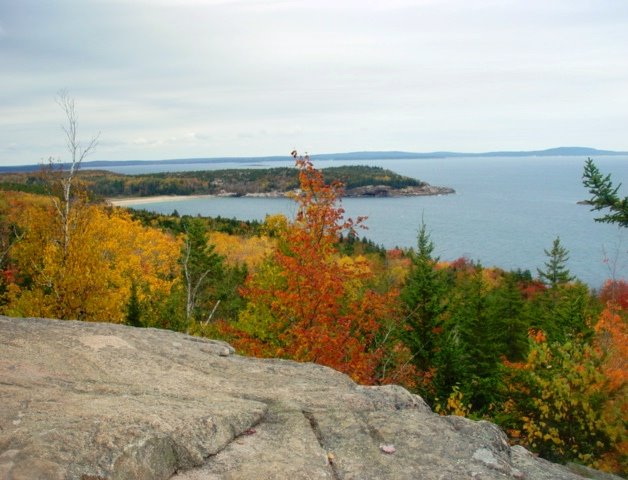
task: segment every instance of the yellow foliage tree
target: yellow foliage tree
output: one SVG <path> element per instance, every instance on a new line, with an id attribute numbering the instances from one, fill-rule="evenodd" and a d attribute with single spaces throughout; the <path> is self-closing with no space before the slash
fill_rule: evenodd
<path id="1" fill-rule="evenodd" d="M 36 316 L 93 321 L 123 322 L 132 284 L 142 285 L 139 291 L 140 298 L 167 294 L 178 275 L 179 242 L 172 237 L 156 230 L 145 228 L 121 211 L 109 211 L 103 207 L 83 205 L 74 215 L 72 234 L 66 237 L 63 224 L 51 205 L 30 204 L 24 207 L 20 216 L 20 228 L 24 231 L 22 239 L 12 246 L 11 257 L 18 266 L 23 282 L 9 284 L 5 312 L 17 316 Z"/>
<path id="2" fill-rule="evenodd" d="M 231 235 L 224 232 L 210 232 L 209 239 L 215 248 L 215 252 L 225 257 L 227 264 L 231 266 L 240 265 L 244 264 L 250 270 L 254 269 L 259 266 L 262 262 L 273 250 L 276 242 L 267 236 L 259 236 L 246 237 L 239 235 Z"/>
<path id="3" fill-rule="evenodd" d="M 57 100 L 66 117 L 67 123 L 63 128 L 70 160 L 65 167 L 56 168 L 51 160 L 46 176 L 52 194 L 43 201 L 26 202 L 15 219 L 21 232 L 19 241 L 12 245 L 9 254 L 19 273 L 19 279 L 15 279 L 6 287 L 4 311 L 12 315 L 29 315 L 81 320 L 123 322 L 131 299 L 136 303 L 147 297 L 167 295 L 178 274 L 179 243 L 172 237 L 156 230 L 146 229 L 132 220 L 128 214 L 89 204 L 86 192 L 81 190 L 76 174 L 82 162 L 96 147 L 98 136 L 94 137 L 84 146 L 78 137 L 78 125 L 74 102 L 65 91 L 60 91 Z"/>
<path id="4" fill-rule="evenodd" d="M 616 384 L 606 371 L 607 352 L 597 346 L 574 340 L 559 344 L 548 344 L 542 336 L 536 336 L 526 362 L 522 364 L 510 364 L 514 380 L 510 383 L 512 398 L 506 405 L 506 413 L 517 419 L 518 426 L 510 432 L 525 445 L 545 458 L 557 461 L 571 459 L 596 468 L 622 471 L 621 458 L 626 458 L 626 427 L 625 416 L 626 406 L 625 383 Z"/>

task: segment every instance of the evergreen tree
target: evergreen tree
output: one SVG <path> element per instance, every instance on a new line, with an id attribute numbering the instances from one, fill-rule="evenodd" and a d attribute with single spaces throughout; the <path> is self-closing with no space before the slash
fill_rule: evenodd
<path id="1" fill-rule="evenodd" d="M 599 314 L 599 306 L 595 298 L 590 295 L 588 287 L 580 282 L 576 282 L 575 284 L 562 287 L 558 290 L 559 295 L 554 301 L 553 309 L 552 328 L 547 329 L 548 337 L 561 342 L 579 337 L 589 338 L 593 333 L 593 329 L 591 323 L 593 318 Z M 552 291 L 547 294 L 551 295 Z"/>
<path id="2" fill-rule="evenodd" d="M 518 286 L 519 271 L 514 273 L 505 274 L 503 284 L 493 290 L 488 297 L 488 316 L 494 320 L 497 346 L 500 353 L 511 361 L 520 361 L 526 357 L 528 349 L 528 324 L 523 313 L 524 305 L 523 296 Z"/>
<path id="3" fill-rule="evenodd" d="M 591 319 L 598 315 L 601 307 L 595 298 L 591 295 L 587 286 L 579 282 L 562 285 L 555 288 L 546 290 L 527 302 L 524 308 L 524 315 L 530 327 L 542 330 L 550 342 L 563 342 L 576 337 L 589 338 L 592 333 Z"/>
<path id="4" fill-rule="evenodd" d="M 583 176 L 583 185 L 588 188 L 593 197 L 589 201 L 593 207 L 592 210 L 603 210 L 607 209 L 611 212 L 602 217 L 596 218 L 597 222 L 615 223 L 624 228 L 628 227 L 628 197 L 620 198 L 618 194 L 621 183 L 614 188 L 610 175 L 603 176 L 591 158 L 588 158 L 585 164 Z"/>
<path id="5" fill-rule="evenodd" d="M 432 383 L 429 389 L 424 392 L 420 392 L 425 399 L 435 407 L 440 403 L 442 407 L 454 388 L 459 388 L 461 384 L 466 384 L 465 380 L 469 378 L 469 372 L 470 366 L 473 361 L 467 350 L 467 346 L 461 339 L 459 329 L 456 325 L 452 325 L 451 328 L 444 329 L 438 338 L 438 345 L 432 358 L 433 366 L 432 370 L 433 374 Z"/>
<path id="6" fill-rule="evenodd" d="M 448 398 L 456 387 L 474 412 L 483 414 L 502 401 L 505 392 L 502 360 L 503 356 L 523 358 L 527 347 L 527 329 L 521 315 L 522 300 L 514 279 L 504 280 L 502 285 L 495 285 L 486 280 L 486 271 L 479 265 L 468 264 L 455 273 L 455 288 L 450 289 L 446 317 L 443 322 L 443 332 L 436 350 L 434 383 L 439 398 Z"/>
<path id="7" fill-rule="evenodd" d="M 566 266 L 569 256 L 568 250 L 561 245 L 559 236 L 553 242 L 552 249 L 549 251 L 545 249 L 544 251 L 549 260 L 545 264 L 545 270 L 537 269 L 538 274 L 541 281 L 553 288 L 559 285 L 568 283 L 576 279 L 570 273 Z"/>
<path id="8" fill-rule="evenodd" d="M 139 299 L 137 293 L 137 286 L 134 281 L 131 286 L 131 290 L 128 304 L 127 305 L 126 318 L 125 320 L 127 325 L 138 327 L 143 326 L 141 319 L 141 307 Z"/>
<path id="9" fill-rule="evenodd" d="M 501 334 L 497 320 L 489 315 L 487 292 L 487 288 L 483 279 L 480 267 L 476 271 L 466 274 L 458 284 L 455 299 L 455 303 L 451 308 L 451 321 L 459 328 L 461 341 L 465 346 L 466 351 L 472 361 L 470 365 L 466 382 L 473 381 L 473 378 L 486 378 L 494 375 L 496 366 L 499 362 L 500 351 L 499 346 L 499 341 Z M 472 395 L 476 396 L 484 392 L 474 391 Z"/>
<path id="10" fill-rule="evenodd" d="M 424 370 L 428 369 L 432 362 L 439 322 L 445 307 L 444 299 L 446 288 L 443 274 L 435 268 L 438 258 L 432 258 L 434 245 L 424 223 L 422 223 L 417 240 L 417 250 L 412 256 L 412 266 L 406 283 L 401 293 L 401 299 L 405 307 L 407 329 L 404 334 L 404 343 L 409 347 L 412 354 L 414 363 L 419 369 Z"/>
<path id="11" fill-rule="evenodd" d="M 214 252 L 214 246 L 208 242 L 206 225 L 201 218 L 187 218 L 184 227 L 186 233 L 182 253 L 182 264 L 184 287 L 186 296 L 185 307 L 185 317 L 188 328 L 191 320 L 200 320 L 203 314 L 211 312 L 216 301 L 216 289 L 224 275 L 223 257 Z"/>

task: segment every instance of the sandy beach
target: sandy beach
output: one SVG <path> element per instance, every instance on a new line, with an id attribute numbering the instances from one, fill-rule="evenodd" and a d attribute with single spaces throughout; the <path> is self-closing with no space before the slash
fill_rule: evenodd
<path id="1" fill-rule="evenodd" d="M 140 197 L 111 198 L 105 200 L 113 206 L 118 206 L 122 207 L 132 205 L 138 205 L 169 201 L 167 202 L 187 200 L 195 198 L 207 198 L 214 197 L 214 195 L 164 195 L 160 196 Z"/>

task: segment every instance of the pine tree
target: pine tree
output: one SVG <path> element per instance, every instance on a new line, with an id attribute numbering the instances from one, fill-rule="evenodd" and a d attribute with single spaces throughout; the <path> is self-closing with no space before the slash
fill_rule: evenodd
<path id="1" fill-rule="evenodd" d="M 568 283 L 574 280 L 576 277 L 571 276 L 569 271 L 566 267 L 566 264 L 569 259 L 569 255 L 568 250 L 563 247 L 560 242 L 560 238 L 558 236 L 553 242 L 552 249 L 549 251 L 544 249 L 545 254 L 549 259 L 545 264 L 545 270 L 537 269 L 538 274 L 541 281 L 553 288 L 559 285 Z"/>

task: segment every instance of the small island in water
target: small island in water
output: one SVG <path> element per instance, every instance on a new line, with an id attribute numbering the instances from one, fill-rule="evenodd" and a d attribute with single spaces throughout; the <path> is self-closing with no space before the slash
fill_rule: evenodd
<path id="1" fill-rule="evenodd" d="M 297 168 L 279 167 L 278 168 L 214 170 L 125 175 L 103 170 L 80 170 L 79 175 L 81 182 L 91 194 L 97 197 L 112 198 L 207 195 L 230 197 L 285 197 L 299 188 L 298 172 Z M 341 166 L 322 169 L 326 183 L 338 181 L 344 184 L 344 197 L 392 197 L 454 194 L 453 188 L 433 186 L 421 180 L 398 174 L 390 170 L 373 166 Z M 4 184 L 14 187 L 18 184 L 25 186 L 36 187 L 39 175 L 35 172 L 0 174 L 0 191 Z"/>

